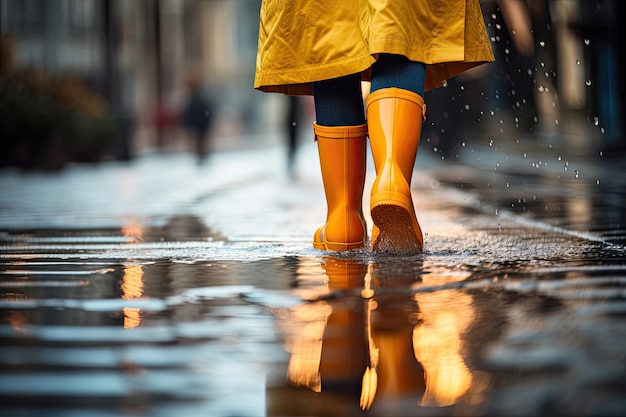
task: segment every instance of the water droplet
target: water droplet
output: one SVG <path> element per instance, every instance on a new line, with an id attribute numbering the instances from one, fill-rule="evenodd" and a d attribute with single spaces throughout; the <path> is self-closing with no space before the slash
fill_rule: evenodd
<path id="1" fill-rule="evenodd" d="M 576 65 L 580 65 L 581 63 L 581 61 L 580 60 L 576 60 Z"/>
<path id="2" fill-rule="evenodd" d="M 592 81 L 589 79 L 590 80 L 586 80 L 585 84 L 587 85 L 585 86 L 590 86 L 592 85 Z"/>
<path id="3" fill-rule="evenodd" d="M 596 115 L 593 119 L 593 124 L 596 126 L 598 126 L 599 122 L 599 119 Z"/>
<path id="4" fill-rule="evenodd" d="M 598 185 L 600 185 L 600 181 L 598 178 L 596 181 L 597 186 Z"/>
<path id="5" fill-rule="evenodd" d="M 579 171 L 577 170 L 575 170 L 575 178 L 577 178 L 578 180 L 579 176 Z"/>
<path id="6" fill-rule="evenodd" d="M 590 45 L 590 40 L 588 39 L 584 39 L 585 46 L 586 44 L 587 46 Z"/>
<path id="7" fill-rule="evenodd" d="M 541 47 L 545 47 L 545 42 L 544 41 L 540 41 L 539 44 Z"/>

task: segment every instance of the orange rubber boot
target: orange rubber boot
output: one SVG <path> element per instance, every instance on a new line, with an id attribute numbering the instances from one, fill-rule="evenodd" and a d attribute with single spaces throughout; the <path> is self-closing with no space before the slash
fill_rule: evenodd
<path id="1" fill-rule="evenodd" d="M 320 164 L 328 211 L 325 225 L 320 227 L 314 234 L 314 248 L 333 251 L 345 251 L 363 247 L 367 236 L 366 225 L 362 212 L 362 199 L 365 180 L 367 125 L 330 127 L 321 126 L 314 123 L 314 132 L 318 147 Z"/>
<path id="2" fill-rule="evenodd" d="M 375 91 L 368 96 L 366 103 L 370 142 L 377 176 L 372 187 L 370 205 L 371 214 L 374 225 L 372 236 L 372 249 L 396 252 L 421 252 L 423 248 L 423 235 L 416 216 L 412 200 L 410 185 L 421 133 L 421 128 L 426 108 L 422 97 L 407 90 L 395 88 L 386 88 Z"/>

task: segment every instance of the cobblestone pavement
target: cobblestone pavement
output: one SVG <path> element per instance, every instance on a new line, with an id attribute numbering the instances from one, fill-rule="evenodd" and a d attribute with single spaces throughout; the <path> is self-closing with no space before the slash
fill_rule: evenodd
<path id="1" fill-rule="evenodd" d="M 495 147 L 491 144 L 462 148 L 454 159 L 441 160 L 427 149 L 419 154 L 413 183 L 415 204 L 425 235 L 425 253 L 412 256 L 361 251 L 336 254 L 311 249 L 311 235 L 326 215 L 315 148 L 311 142 L 300 149 L 294 178 L 287 175 L 281 146 L 215 153 L 202 166 L 186 153 L 146 154 L 130 164 L 109 162 L 93 166 L 72 166 L 58 173 L 0 172 L 0 413 L 4 415 L 118 416 L 122 415 L 179 416 L 339 415 L 412 416 L 528 416 L 541 415 L 622 416 L 626 407 L 626 320 L 626 271 L 625 252 L 626 174 L 621 160 L 605 157 L 571 159 L 546 145 Z M 373 180 L 370 160 L 367 183 Z"/>

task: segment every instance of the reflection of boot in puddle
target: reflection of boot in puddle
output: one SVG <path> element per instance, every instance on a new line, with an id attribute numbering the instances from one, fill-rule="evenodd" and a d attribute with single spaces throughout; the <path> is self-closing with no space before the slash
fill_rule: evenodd
<path id="1" fill-rule="evenodd" d="M 374 308 L 371 312 L 372 333 L 372 340 L 379 352 L 378 375 L 378 391 L 376 395 L 377 402 L 384 403 L 390 400 L 395 403 L 407 401 L 414 404 L 418 403 L 419 397 L 424 390 L 424 371 L 413 355 L 412 343 L 413 321 L 416 314 L 415 302 L 404 293 L 393 293 L 382 295 L 374 295 Z"/>
<path id="2" fill-rule="evenodd" d="M 404 290 L 417 284 L 411 277 L 396 277 L 373 265 L 372 272 L 366 279 L 366 288 L 370 279 L 376 280 L 376 287 L 369 291 L 373 305 L 368 320 L 371 324 L 371 335 L 378 352 L 378 390 L 375 400 L 385 407 L 412 404 L 428 407 L 443 407 L 459 402 L 468 391 L 472 382 L 472 375 L 464 362 L 462 337 L 474 319 L 471 295 L 458 291 L 451 290 L 428 293 L 419 293 L 408 298 Z M 439 277 L 447 283 L 451 280 L 446 277 Z M 373 404 L 373 397 L 368 401 Z"/>
<path id="3" fill-rule="evenodd" d="M 348 259 L 339 259 L 327 256 L 324 268 L 328 277 L 328 285 L 331 292 L 346 290 L 346 296 L 336 298 L 331 302 L 332 310 L 325 329 L 320 368 L 323 389 L 352 394 L 359 394 L 361 382 L 366 365 L 367 349 L 364 333 L 365 301 L 358 296 L 358 292 L 363 286 L 364 278 L 367 271 L 367 265 Z M 356 290 L 356 296 L 351 295 L 350 290 Z"/>
<path id="4" fill-rule="evenodd" d="M 350 260 L 328 257 L 323 265 L 328 279 L 328 291 L 336 295 L 327 299 L 299 305 L 292 309 L 283 326 L 289 328 L 286 348 L 291 354 L 287 375 L 288 381 L 294 385 L 308 388 L 316 392 L 332 392 L 360 397 L 361 409 L 368 410 L 376 403 L 390 412 L 396 407 L 433 407 L 449 406 L 463 400 L 472 383 L 472 376 L 463 358 L 463 335 L 475 318 L 471 296 L 460 291 L 452 290 L 423 293 L 407 296 L 405 289 L 411 287 L 414 281 L 386 277 L 385 291 L 380 291 L 380 285 L 375 266 L 369 274 L 366 265 Z M 398 286 L 398 292 L 392 290 L 392 286 Z"/>
<path id="5" fill-rule="evenodd" d="M 329 390 L 342 392 L 360 390 L 360 382 L 365 368 L 366 346 L 363 333 L 363 311 L 364 301 L 360 298 L 347 296 L 301 304 L 290 311 L 289 323 L 283 323 L 283 327 L 289 327 L 286 349 L 291 353 L 286 377 L 291 384 L 308 388 L 316 392 Z M 323 266 L 328 278 L 328 288 L 331 293 L 343 290 L 348 290 L 362 287 L 367 266 L 350 259 L 339 259 L 332 257 L 327 257 Z"/>

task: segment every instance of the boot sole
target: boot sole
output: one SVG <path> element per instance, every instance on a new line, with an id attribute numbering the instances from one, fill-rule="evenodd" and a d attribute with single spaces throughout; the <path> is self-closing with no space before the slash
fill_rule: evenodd
<path id="1" fill-rule="evenodd" d="M 372 244 L 373 251 L 383 251 L 403 253 L 410 252 L 421 252 L 423 249 L 423 237 L 418 223 L 417 230 L 414 224 L 414 215 L 403 206 L 389 202 L 390 203 L 380 203 L 371 208 L 371 214 L 374 224 L 378 227 L 379 231 L 377 238 Z"/>

